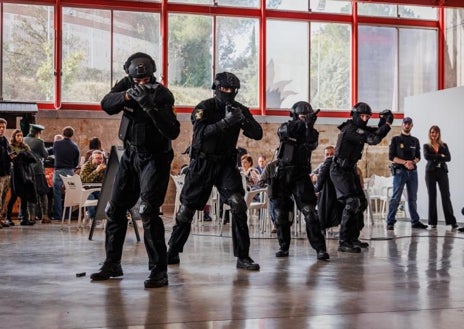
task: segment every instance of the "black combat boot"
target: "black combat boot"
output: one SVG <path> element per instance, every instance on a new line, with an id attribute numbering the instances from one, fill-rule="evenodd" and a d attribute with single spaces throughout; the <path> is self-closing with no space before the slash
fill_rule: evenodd
<path id="1" fill-rule="evenodd" d="M 144 281 L 144 287 L 147 288 L 156 288 L 168 285 L 168 279 L 167 272 L 165 271 L 161 271 L 155 268 L 151 271 L 151 272 L 147 279 L 147 280 Z"/>
<path id="2" fill-rule="evenodd" d="M 116 264 L 104 263 L 99 272 L 93 273 L 90 275 L 90 279 L 94 281 L 102 281 L 110 279 L 112 277 L 116 277 L 123 276 L 123 272 L 122 268 L 120 264 Z"/>

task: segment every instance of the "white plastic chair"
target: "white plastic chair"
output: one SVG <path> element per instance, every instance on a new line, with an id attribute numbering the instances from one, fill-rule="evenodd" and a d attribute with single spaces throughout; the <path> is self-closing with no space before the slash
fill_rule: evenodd
<path id="1" fill-rule="evenodd" d="M 245 201 L 247 205 L 247 209 L 248 221 L 252 223 L 255 213 L 256 213 L 257 222 L 262 234 L 266 231 L 266 227 L 270 232 L 270 228 L 271 224 L 270 221 L 270 217 L 268 213 L 268 208 L 269 198 L 267 192 L 267 188 L 262 188 L 249 191 L 245 194 Z M 256 199 L 260 201 L 256 201 Z"/>
<path id="2" fill-rule="evenodd" d="M 185 179 L 185 175 L 183 174 L 181 175 L 171 175 L 171 177 L 175 185 L 176 191 L 174 208 L 173 217 L 174 219 L 178 211 L 180 206 L 180 196 L 184 183 Z"/>
<path id="3" fill-rule="evenodd" d="M 62 222 L 61 224 L 63 228 L 66 213 L 66 209 L 69 209 L 68 216 L 68 223 L 71 224 L 72 210 L 72 206 L 78 206 L 78 228 L 81 228 L 81 223 L 82 215 L 88 207 L 96 207 L 98 203 L 98 200 L 88 200 L 89 195 L 96 191 L 100 191 L 102 189 L 100 187 L 96 188 L 91 188 L 87 189 L 83 188 L 83 184 L 79 175 L 67 176 L 60 175 L 64 185 L 65 189 L 65 193 L 63 209 Z"/>
<path id="4" fill-rule="evenodd" d="M 374 174 L 367 180 L 365 188 L 365 193 L 368 203 L 368 210 L 372 224 L 374 220 L 374 216 L 381 213 L 382 203 L 382 190 L 384 186 L 384 176 L 379 176 Z"/>

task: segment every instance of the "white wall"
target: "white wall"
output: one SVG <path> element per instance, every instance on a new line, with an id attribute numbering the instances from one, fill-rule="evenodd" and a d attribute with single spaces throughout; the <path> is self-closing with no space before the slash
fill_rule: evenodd
<path id="1" fill-rule="evenodd" d="M 464 140 L 464 87 L 457 87 L 420 95 L 416 96 L 407 97 L 405 101 L 405 116 L 410 116 L 413 120 L 414 127 L 411 134 L 419 139 L 421 146 L 421 153 L 422 159 L 418 166 L 419 183 L 418 202 L 418 212 L 421 219 L 428 219 L 428 205 L 427 190 L 425 182 L 425 166 L 426 162 L 423 156 L 423 144 L 428 143 L 428 130 L 433 125 L 438 125 L 441 130 L 442 140 L 447 143 L 451 154 L 451 160 L 448 164 L 449 174 L 451 199 L 456 217 L 459 222 L 464 222 L 464 217 L 461 213 L 461 209 L 464 205 L 464 157 L 464 153 L 462 152 Z M 444 220 L 440 195 L 437 185 L 438 196 L 437 200 L 438 216 L 439 220 Z"/>

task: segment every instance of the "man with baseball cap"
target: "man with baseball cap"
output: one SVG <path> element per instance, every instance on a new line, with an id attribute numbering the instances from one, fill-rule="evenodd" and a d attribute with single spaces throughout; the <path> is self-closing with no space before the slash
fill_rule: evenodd
<path id="1" fill-rule="evenodd" d="M 42 125 L 38 124 L 29 124 L 29 134 L 24 139 L 24 143 L 30 146 L 32 153 L 36 159 L 36 161 L 32 166 L 35 178 L 35 185 L 38 203 L 28 203 L 28 207 L 30 219 L 32 222 L 37 217 L 44 224 L 52 222 L 48 216 L 48 202 L 47 195 L 49 188 L 46 181 L 45 176 L 44 159 L 48 158 L 48 153 L 44 141 L 40 138 L 42 131 L 46 128 Z"/>

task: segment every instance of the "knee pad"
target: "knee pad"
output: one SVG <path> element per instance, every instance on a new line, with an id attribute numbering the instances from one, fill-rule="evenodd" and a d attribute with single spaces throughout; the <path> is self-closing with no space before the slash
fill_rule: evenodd
<path id="1" fill-rule="evenodd" d="M 190 223 L 193 221 L 193 217 L 195 213 L 195 210 L 188 207 L 184 205 L 181 205 L 176 215 L 176 221 L 183 223 Z"/>
<path id="2" fill-rule="evenodd" d="M 288 218 L 286 218 L 287 213 L 286 212 L 279 209 L 274 209 L 275 218 L 277 226 L 278 225 L 284 225 L 287 221 L 288 223 Z"/>
<path id="3" fill-rule="evenodd" d="M 290 213 L 287 211 L 283 211 L 280 209 L 275 209 L 275 216 L 276 224 L 279 225 L 283 226 L 288 224 L 291 223 L 290 218 Z"/>
<path id="4" fill-rule="evenodd" d="M 345 208 L 350 214 L 356 214 L 358 211 L 360 207 L 360 199 L 356 197 L 350 197 L 346 199 Z"/>
<path id="5" fill-rule="evenodd" d="M 105 213 L 108 220 L 114 220 L 121 217 L 125 217 L 126 215 L 126 209 L 124 209 L 120 207 L 115 206 L 111 201 L 109 201 L 106 206 L 105 209 Z"/>
<path id="6" fill-rule="evenodd" d="M 306 221 L 316 221 L 317 219 L 317 217 L 314 205 L 308 204 L 309 205 L 304 205 L 301 209 L 301 213 L 302 213 Z"/>
<path id="7" fill-rule="evenodd" d="M 237 213 L 246 212 L 247 210 L 246 202 L 241 194 L 235 193 L 237 194 L 233 194 L 228 200 L 229 205 L 232 213 Z"/>
<path id="8" fill-rule="evenodd" d="M 153 207 L 145 201 L 142 200 L 139 207 L 139 213 L 142 218 L 142 220 L 149 219 L 147 220 L 157 217 L 159 214 L 159 209 Z"/>

